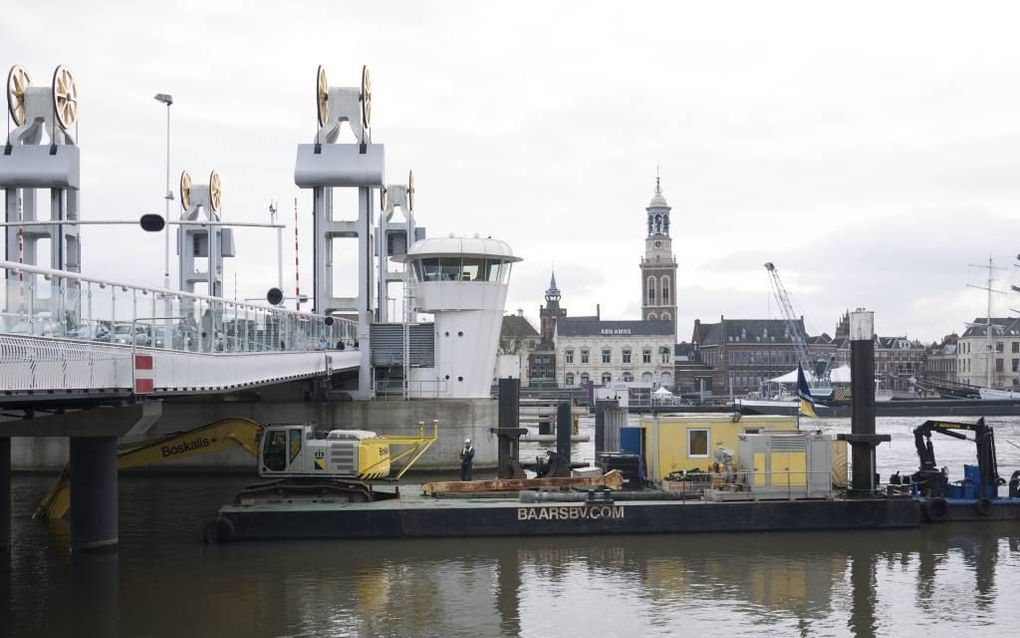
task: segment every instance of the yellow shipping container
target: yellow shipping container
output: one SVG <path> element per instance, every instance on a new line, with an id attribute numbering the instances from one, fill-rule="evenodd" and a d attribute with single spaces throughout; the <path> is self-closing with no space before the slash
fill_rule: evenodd
<path id="1" fill-rule="evenodd" d="M 738 435 L 768 431 L 798 431 L 798 417 L 792 416 L 750 415 L 736 417 L 731 414 L 684 414 L 678 415 L 644 416 L 640 423 L 643 433 L 643 454 L 649 479 L 655 481 L 662 480 L 672 472 L 699 469 L 706 472 L 714 460 L 714 452 L 720 442 L 736 455 L 738 447 Z"/>

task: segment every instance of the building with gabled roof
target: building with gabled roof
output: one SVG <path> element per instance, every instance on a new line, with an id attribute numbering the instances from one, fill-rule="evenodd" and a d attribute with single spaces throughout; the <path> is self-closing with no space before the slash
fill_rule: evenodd
<path id="1" fill-rule="evenodd" d="M 981 317 L 968 324 L 966 329 L 957 341 L 957 380 L 962 383 L 983 387 L 1014 389 L 1020 387 L 1020 317 L 991 317 L 990 335 L 985 336 L 989 326 L 987 318 Z"/>

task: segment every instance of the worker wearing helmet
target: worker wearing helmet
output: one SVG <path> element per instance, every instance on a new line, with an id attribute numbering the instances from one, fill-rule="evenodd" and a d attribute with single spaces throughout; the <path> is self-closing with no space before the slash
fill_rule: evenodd
<path id="1" fill-rule="evenodd" d="M 460 474 L 461 481 L 472 481 L 472 465 L 475 452 L 470 438 L 466 438 L 464 442 L 464 446 L 460 454 L 461 467 Z"/>

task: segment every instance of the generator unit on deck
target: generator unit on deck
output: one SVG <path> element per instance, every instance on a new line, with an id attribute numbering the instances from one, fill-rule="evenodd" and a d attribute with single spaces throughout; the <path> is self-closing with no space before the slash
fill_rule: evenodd
<path id="1" fill-rule="evenodd" d="M 740 473 L 753 497 L 757 499 L 826 498 L 832 495 L 832 439 L 819 432 L 767 432 L 758 434 L 743 434 L 738 437 Z"/>

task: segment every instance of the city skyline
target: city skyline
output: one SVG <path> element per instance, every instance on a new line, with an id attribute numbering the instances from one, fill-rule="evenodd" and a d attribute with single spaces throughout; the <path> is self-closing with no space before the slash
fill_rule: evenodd
<path id="1" fill-rule="evenodd" d="M 389 182 L 416 170 L 418 217 L 432 235 L 481 233 L 505 240 L 526 260 L 515 269 L 506 309 L 523 308 L 534 321 L 553 262 L 566 307 L 588 313 L 599 303 L 606 318 L 638 319 L 641 301 L 635 285 L 656 164 L 672 211 L 677 272 L 678 337 L 688 341 L 694 318 L 777 316 L 762 263 L 773 260 L 802 309 L 810 333 L 830 332 L 844 309 L 862 306 L 875 310 L 877 332 L 934 341 L 984 313 L 984 293 L 965 286 L 984 282 L 984 273 L 967 266 L 993 255 L 1006 267 L 999 288 L 1014 283 L 1012 227 L 1020 214 L 1014 168 L 1020 160 L 1020 89 L 1005 80 L 1020 61 L 1009 27 L 1014 6 L 958 12 L 927 2 L 838 15 L 809 3 L 722 8 L 685 5 L 525 4 L 512 10 L 457 3 L 347 7 L 334 20 L 325 2 L 293 15 L 235 4 L 148 8 L 125 3 L 108 14 L 60 2 L 61 24 L 46 27 L 53 44 L 41 48 L 34 38 L 50 22 L 52 7 L 26 6 L 1 27 L 9 58 L 43 80 L 60 62 L 72 67 L 81 90 L 82 218 L 127 218 L 163 209 L 165 107 L 151 100 L 156 92 L 173 94 L 171 174 L 221 172 L 226 220 L 268 221 L 268 203 L 275 199 L 286 223 L 292 224 L 294 196 L 301 198 L 302 282 L 310 282 L 310 201 L 293 186 L 294 146 L 311 139 L 316 127 L 311 85 L 317 64 L 326 66 L 333 84 L 357 85 L 362 63 L 373 71 L 374 139 L 386 144 Z M 82 230 L 85 273 L 152 285 L 162 281 L 162 238 L 93 227 Z M 225 294 L 232 297 L 234 273 L 239 273 L 238 297 L 261 297 L 275 280 L 275 233 L 245 229 L 237 233 L 238 257 L 226 267 Z M 996 316 L 1007 316 L 1011 297 L 996 295 Z M 287 293 L 294 281 L 289 247 L 284 257 Z"/>

